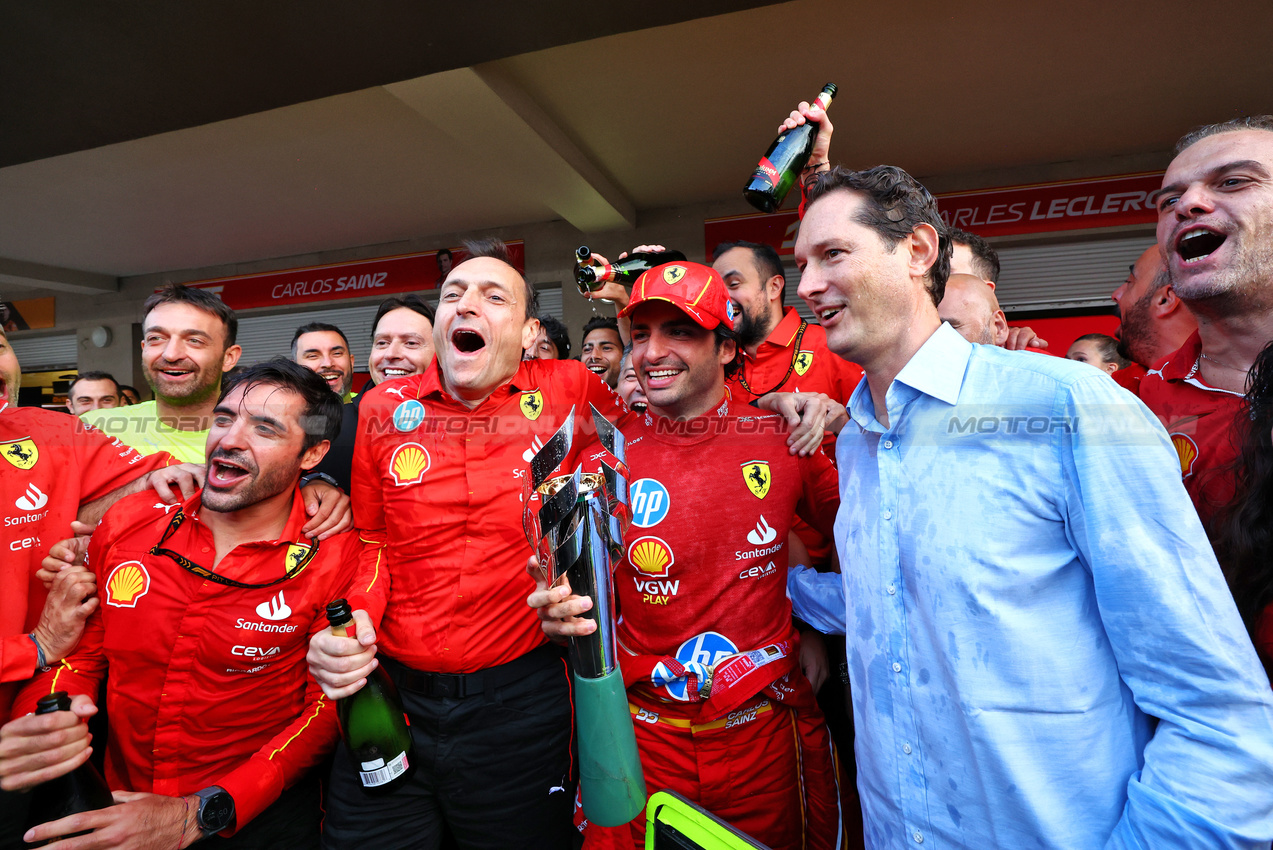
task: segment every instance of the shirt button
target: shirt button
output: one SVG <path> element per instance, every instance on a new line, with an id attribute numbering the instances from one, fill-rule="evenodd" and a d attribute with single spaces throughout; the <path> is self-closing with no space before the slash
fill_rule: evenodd
<path id="1" fill-rule="evenodd" d="M 885 449 L 891 449 L 893 446 L 893 441 L 889 440 L 885 440 L 883 444 Z"/>
<path id="2" fill-rule="evenodd" d="M 896 587 L 894 583 L 887 584 L 887 592 L 891 595 L 895 595 L 896 591 Z"/>
<path id="3" fill-rule="evenodd" d="M 912 749 L 909 743 L 904 743 L 903 748 L 904 753 L 908 755 L 912 753 Z"/>
<path id="4" fill-rule="evenodd" d="M 924 840 L 923 834 L 919 831 L 915 831 L 913 834 L 913 837 L 916 843 L 922 844 Z"/>
<path id="5" fill-rule="evenodd" d="M 897 662 L 892 663 L 892 668 L 894 672 L 901 672 L 902 666 Z"/>
<path id="6" fill-rule="evenodd" d="M 893 514 L 890 509 L 883 510 L 881 515 L 884 520 L 890 520 Z"/>

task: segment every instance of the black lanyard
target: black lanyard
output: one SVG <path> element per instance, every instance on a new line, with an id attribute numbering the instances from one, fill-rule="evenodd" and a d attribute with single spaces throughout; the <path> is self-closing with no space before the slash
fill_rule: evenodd
<path id="1" fill-rule="evenodd" d="M 773 393 L 782 387 L 790 377 L 800 353 L 800 345 L 804 333 L 808 326 L 808 322 L 802 319 L 795 337 L 793 354 L 787 372 L 777 384 L 769 390 L 763 393 L 756 393 L 748 384 L 745 377 L 745 364 L 738 374 L 739 382 L 743 388 L 757 398 Z"/>
<path id="2" fill-rule="evenodd" d="M 220 575 L 195 563 L 179 553 L 163 547 L 166 542 L 184 522 L 185 516 L 182 509 L 178 507 L 158 544 L 149 551 L 152 555 L 169 557 L 185 570 L 203 578 L 225 586 L 241 589 L 260 589 L 273 586 L 292 578 L 304 569 L 318 553 L 320 541 L 316 539 L 312 542 L 305 555 L 281 577 L 272 581 L 256 584 L 240 582 Z"/>

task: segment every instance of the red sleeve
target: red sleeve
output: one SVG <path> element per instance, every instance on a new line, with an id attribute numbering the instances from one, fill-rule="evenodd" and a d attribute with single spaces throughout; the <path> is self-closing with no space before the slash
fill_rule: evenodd
<path id="1" fill-rule="evenodd" d="M 802 483 L 802 493 L 796 513 L 811 526 L 829 539 L 833 539 L 834 524 L 839 505 L 838 473 L 823 452 L 818 451 L 807 457 L 798 459 Z"/>
<path id="2" fill-rule="evenodd" d="M 353 610 L 366 610 L 377 628 L 387 605 L 391 582 L 384 555 L 387 538 L 381 477 L 375 461 L 372 429 L 370 423 L 382 415 L 379 409 L 379 398 L 373 397 L 365 400 L 360 409 L 351 474 L 351 497 L 354 513 L 354 522 L 363 545 L 353 586 L 347 598 Z"/>
<path id="3" fill-rule="evenodd" d="M 585 407 L 589 404 L 595 406 L 598 411 L 616 425 L 626 410 L 619 395 L 613 390 L 596 374 L 584 369 L 585 376 L 584 380 L 585 409 L 581 412 L 586 416 L 592 415 Z"/>
<path id="4" fill-rule="evenodd" d="M 4 636 L 0 641 L 0 682 L 16 682 L 23 681 L 31 677 L 38 662 L 38 656 L 34 642 L 25 634 Z M 0 712 L 0 721 L 4 717 Z"/>
<path id="5" fill-rule="evenodd" d="M 133 448 L 76 418 L 71 438 L 71 447 L 75 454 L 80 476 L 80 505 L 96 500 L 143 475 L 168 465 L 174 460 L 166 451 L 142 456 Z"/>
<path id="6" fill-rule="evenodd" d="M 847 406 L 850 397 L 864 376 L 862 368 L 856 364 L 843 359 L 829 349 L 827 353 L 832 359 L 832 366 L 834 373 L 834 384 L 837 394 L 835 401 Z"/>

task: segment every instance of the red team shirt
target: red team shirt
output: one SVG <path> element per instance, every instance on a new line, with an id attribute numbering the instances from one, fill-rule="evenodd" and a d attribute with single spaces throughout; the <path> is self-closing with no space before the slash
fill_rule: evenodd
<path id="1" fill-rule="evenodd" d="M 170 462 L 167 453 L 143 456 L 130 447 L 67 414 L 35 408 L 20 408 L 4 405 L 0 407 L 0 513 L 4 517 L 0 542 L 4 547 L 0 560 L 0 683 L 0 718 L 0 722 L 6 721 L 17 682 L 33 676 L 37 662 L 36 647 L 26 635 L 37 625 L 48 592 L 35 574 L 52 544 L 71 536 L 71 525 L 80 507 Z"/>
<path id="2" fill-rule="evenodd" d="M 1232 499 L 1235 489 L 1232 467 L 1238 457 L 1240 446 L 1238 432 L 1235 428 L 1242 405 L 1243 395 L 1208 386 L 1197 373 L 1201 350 L 1200 337 L 1196 331 L 1182 347 L 1146 375 L 1140 383 L 1140 398 L 1160 420 L 1170 436 L 1179 456 L 1184 484 L 1205 526 L 1209 525 L 1216 512 Z"/>
<path id="3" fill-rule="evenodd" d="M 782 319 L 765 341 L 759 345 L 755 358 L 744 352 L 742 375 L 735 374 L 727 383 L 731 398 L 741 402 L 749 402 L 770 391 L 824 393 L 841 404 L 845 404 L 864 374 L 860 367 L 840 357 L 828 349 L 824 330 L 820 325 L 808 324 L 796 345 L 801 319 L 794 307 L 786 307 Z M 742 387 L 744 378 L 751 391 Z"/>
<path id="4" fill-rule="evenodd" d="M 24 686 L 14 706 L 17 713 L 32 711 L 39 696 L 57 690 L 96 697 L 101 679 L 107 678 L 107 709 L 112 721 L 106 754 L 106 775 L 110 788 L 179 796 L 217 784 L 234 797 L 239 830 L 330 752 L 339 736 L 334 703 L 326 699 L 308 672 L 305 659 L 310 636 L 327 627 L 325 605 L 348 593 L 363 547 L 352 531 L 321 541 L 317 555 L 294 577 L 265 589 L 238 589 L 211 582 L 183 569 L 171 557 L 151 554 L 180 508 L 186 518 L 163 545 L 210 569 L 216 552 L 211 531 L 198 519 L 199 495 L 180 505 L 162 505 L 151 492 L 124 498 L 107 513 L 89 543 L 89 564 L 98 577 L 99 609 L 90 618 L 79 646 L 61 665 Z M 238 546 L 216 566 L 216 574 L 253 585 L 284 576 L 312 543 L 300 533 L 307 519 L 298 489 L 281 539 Z"/>
<path id="5" fill-rule="evenodd" d="M 532 551 L 524 536 L 522 492 L 531 458 L 574 409 L 578 431 L 563 469 L 573 470 L 596 443 L 584 433 L 591 430 L 590 403 L 614 422 L 622 410 L 617 396 L 595 375 L 575 361 L 523 360 L 515 376 L 471 411 L 443 390 L 436 360 L 424 374 L 387 382 L 364 394 L 353 464 L 353 503 L 356 525 L 368 540 L 387 541 L 388 583 L 382 570 L 373 590 L 350 598 L 355 608 L 365 608 L 379 624 L 378 644 L 391 657 L 415 669 L 433 672 L 468 673 L 512 661 L 547 641 L 526 600 L 535 587 L 524 567 Z M 369 579 L 378 573 L 374 564 L 364 562 L 363 575 Z"/>

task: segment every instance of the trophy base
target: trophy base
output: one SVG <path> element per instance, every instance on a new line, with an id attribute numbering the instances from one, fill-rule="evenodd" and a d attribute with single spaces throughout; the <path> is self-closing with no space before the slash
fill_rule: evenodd
<path id="1" fill-rule="evenodd" d="M 646 789 L 636 745 L 633 723 L 621 672 L 617 669 L 607 675 L 596 679 L 574 676 L 576 724 L 578 739 L 581 796 L 584 813 L 589 821 L 603 827 L 616 827 L 630 822 L 645 808 Z"/>

